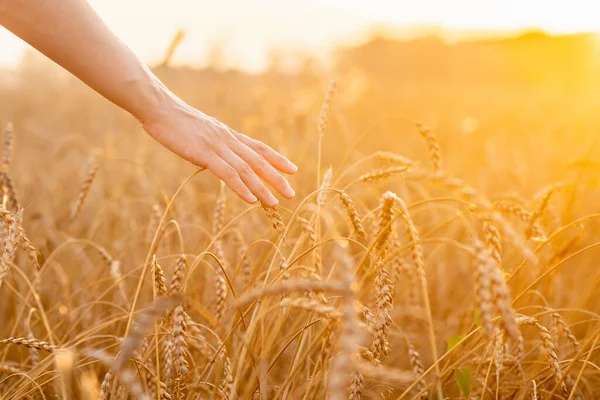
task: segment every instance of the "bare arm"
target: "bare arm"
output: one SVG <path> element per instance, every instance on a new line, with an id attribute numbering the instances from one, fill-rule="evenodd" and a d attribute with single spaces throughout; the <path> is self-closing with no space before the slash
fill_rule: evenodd
<path id="1" fill-rule="evenodd" d="M 264 180 L 285 197 L 290 198 L 295 194 L 287 181 L 278 171 L 293 173 L 298 169 L 290 161 L 264 144 L 239 133 L 188 105 L 168 90 L 150 70 L 138 59 L 134 53 L 113 34 L 85 0 L 0 0 L 0 24 L 8 29 L 73 74 L 107 99 L 130 113 L 139 120 L 146 132 L 170 150 L 194 164 L 207 168 L 220 178 L 245 201 L 252 203 L 259 199 L 268 205 L 277 205 L 277 200 L 258 177 Z"/>

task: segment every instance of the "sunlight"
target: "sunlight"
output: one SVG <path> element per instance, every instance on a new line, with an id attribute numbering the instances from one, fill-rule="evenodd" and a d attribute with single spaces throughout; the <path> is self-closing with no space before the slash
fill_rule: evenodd
<path id="1" fill-rule="evenodd" d="M 211 48 L 217 43 L 223 48 L 227 64 L 250 69 L 262 69 L 268 61 L 268 53 L 274 48 L 326 54 L 338 43 L 355 43 L 375 26 L 385 26 L 389 32 L 401 37 L 427 32 L 434 26 L 444 28 L 446 36 L 454 40 L 507 33 L 525 29 L 539 29 L 555 33 L 568 33 L 588 31 L 600 31 L 600 22 L 597 18 L 595 2 L 589 0 L 555 1 L 532 0 L 528 1 L 424 0 L 417 2 L 381 0 L 363 1 L 321 0 L 308 0 L 303 2 L 260 0 L 250 3 L 228 0 L 217 2 L 182 0 L 175 5 L 165 0 L 140 1 L 90 0 L 93 6 L 113 30 L 145 60 L 154 62 L 160 59 L 172 36 L 179 29 L 186 29 L 187 35 L 175 58 L 175 63 L 201 65 L 205 63 Z M 0 66 L 15 66 L 27 46 L 7 32 L 0 28 Z"/>

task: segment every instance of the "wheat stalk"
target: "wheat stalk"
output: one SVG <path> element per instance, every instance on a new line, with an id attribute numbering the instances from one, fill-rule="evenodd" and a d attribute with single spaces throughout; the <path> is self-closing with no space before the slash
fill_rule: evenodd
<path id="1" fill-rule="evenodd" d="M 340 190 L 339 194 L 343 207 L 347 214 L 351 224 L 354 230 L 359 237 L 366 239 L 368 238 L 367 234 L 364 228 L 360 217 L 354 203 L 351 198 L 346 192 Z"/>
<path id="2" fill-rule="evenodd" d="M 179 295 L 183 293 L 183 291 L 186 275 L 187 266 L 186 259 L 185 255 L 181 254 L 177 259 L 173 275 L 169 289 L 169 295 Z"/>
<path id="3" fill-rule="evenodd" d="M 322 316 L 326 318 L 335 319 L 339 319 L 341 315 L 334 307 L 326 305 L 322 301 L 318 301 L 314 299 L 302 297 L 293 299 L 286 297 L 279 302 L 282 307 L 292 308 L 296 308 L 312 312 Z"/>
<path id="4" fill-rule="evenodd" d="M 162 375 L 166 382 L 170 382 L 173 377 L 174 367 L 174 352 L 173 335 L 169 333 L 163 342 L 162 353 L 162 359 L 164 360 L 163 367 L 163 371 Z M 165 323 L 165 328 L 172 330 L 172 320 L 168 319 Z"/>
<path id="5" fill-rule="evenodd" d="M 223 398 L 227 400 L 232 399 L 236 397 L 233 375 L 232 364 L 230 359 L 227 353 L 227 349 L 221 340 L 218 336 L 216 336 L 217 342 L 217 348 L 221 349 L 219 357 L 223 363 L 223 377 L 219 385 L 219 389 L 223 394 Z"/>
<path id="6" fill-rule="evenodd" d="M 412 370 L 415 375 L 418 379 L 416 389 L 420 394 L 420 398 L 423 399 L 427 398 L 427 392 L 426 383 L 423 378 L 424 372 L 424 367 L 422 363 L 420 354 L 415 348 L 411 341 L 405 336 L 406 341 L 408 346 L 409 360 Z"/>
<path id="7" fill-rule="evenodd" d="M 25 325 L 27 332 L 27 338 L 31 340 L 35 339 L 32 329 L 31 324 L 31 320 L 36 310 L 35 308 L 31 308 L 25 323 Z M 39 363 L 39 355 L 38 350 L 34 348 L 30 348 L 29 352 L 30 354 L 30 362 L 33 367 L 37 366 Z"/>
<path id="8" fill-rule="evenodd" d="M 263 297 L 285 294 L 298 291 L 331 291 L 337 293 L 344 292 L 344 287 L 337 282 L 303 280 L 287 280 L 262 288 L 253 289 L 238 298 L 234 305 L 235 308 L 241 308 Z"/>
<path id="9" fill-rule="evenodd" d="M 496 329 L 494 337 L 495 339 L 494 357 L 494 361 L 496 372 L 496 379 L 497 385 L 499 385 L 500 379 L 500 375 L 504 367 L 505 357 L 504 350 L 505 346 L 504 341 L 504 336 L 502 330 Z"/>
<path id="10" fill-rule="evenodd" d="M 569 396 L 569 392 L 563 378 L 563 374 L 560 366 L 560 362 L 557 351 L 549 331 L 546 327 L 540 324 L 535 318 L 529 317 L 519 318 L 518 323 L 522 325 L 530 325 L 535 326 L 542 341 L 542 344 L 551 370 L 556 382 L 561 388 L 564 395 Z"/>
<path id="11" fill-rule="evenodd" d="M 351 382 L 350 389 L 350 393 L 347 400 L 360 400 L 362 397 L 364 389 L 364 378 L 361 373 L 357 371 L 354 375 Z"/>
<path id="12" fill-rule="evenodd" d="M 325 204 L 327 193 L 327 189 L 331 187 L 333 172 L 332 167 L 329 167 L 325 172 L 322 179 L 317 196 L 316 202 L 317 206 L 321 207 Z"/>
<path id="13" fill-rule="evenodd" d="M 331 106 L 333 102 L 333 98 L 337 88 L 337 79 L 333 79 L 330 83 L 327 90 L 326 95 L 321 107 L 319 118 L 318 129 L 317 152 L 317 187 L 321 187 L 320 181 L 321 177 L 322 146 L 323 139 L 326 129 L 329 124 L 329 118 Z M 324 200 L 324 196 L 322 199 Z"/>
<path id="14" fill-rule="evenodd" d="M 110 369 L 105 375 L 103 380 L 100 386 L 100 393 L 99 400 L 108 400 L 109 398 L 109 394 L 112 377 L 112 372 Z"/>
<path id="15" fill-rule="evenodd" d="M 373 183 L 384 180 L 393 176 L 397 174 L 402 173 L 408 171 L 408 167 L 404 166 L 396 166 L 387 168 L 380 169 L 361 175 L 353 182 L 365 184 L 368 183 Z"/>
<path id="16" fill-rule="evenodd" d="M 494 308 L 492 289 L 491 274 L 490 269 L 493 268 L 491 250 L 483 245 L 480 241 L 476 240 L 473 247 L 475 269 L 474 269 L 476 301 L 479 311 L 479 315 L 482 325 L 483 331 L 487 337 L 492 337 L 494 330 L 493 318 Z"/>
<path id="17" fill-rule="evenodd" d="M 4 133 L 4 149 L 2 163 L 2 169 L 6 170 L 10 165 L 12 158 L 13 149 L 14 145 L 14 128 L 12 123 L 7 123 Z"/>
<path id="18" fill-rule="evenodd" d="M 172 333 L 173 341 L 173 349 L 174 367 L 176 375 L 176 379 L 180 382 L 177 389 L 176 398 L 185 398 L 184 394 L 186 390 L 186 381 L 189 371 L 189 367 L 187 359 L 187 348 L 186 333 L 187 329 L 186 316 L 182 305 L 178 305 L 175 309 L 173 315 L 173 329 Z"/>
<path id="19" fill-rule="evenodd" d="M 496 309 L 500 315 L 501 319 L 500 320 L 501 325 L 510 337 L 513 340 L 518 343 L 522 338 L 516 322 L 516 317 L 514 309 L 512 307 L 512 299 L 510 295 L 509 289 L 505 281 L 501 271 L 497 264 L 494 262 L 489 268 L 488 272 L 490 273 L 491 289 L 493 297 L 493 301 Z"/>
<path id="20" fill-rule="evenodd" d="M 160 297 L 155 301 L 137 317 L 136 321 L 130 331 L 129 336 L 125 338 L 121 344 L 119 354 L 112 364 L 113 371 L 120 379 L 120 372 L 124 370 L 125 362 L 132 357 L 136 350 L 142 342 L 147 332 L 158 318 L 164 316 L 165 312 L 179 300 L 175 297 Z"/>
<path id="21" fill-rule="evenodd" d="M 530 220 L 526 230 L 526 233 L 531 237 L 534 233 L 534 229 L 533 225 L 540 219 L 548 207 L 551 197 L 556 189 L 556 185 L 552 185 L 545 189 L 539 197 L 540 199 L 536 208 L 532 211 Z"/>
<path id="22" fill-rule="evenodd" d="M 150 216 L 146 233 L 146 242 L 151 243 L 154 236 L 158 228 L 160 221 L 162 217 L 162 212 L 158 204 L 153 204 L 152 209 Z"/>
<path id="23" fill-rule="evenodd" d="M 8 231 L 7 238 L 5 242 L 5 246 L 1 261 L 0 268 L 0 288 L 2 285 L 3 280 L 7 278 L 9 274 L 11 269 L 11 265 L 15 257 L 17 249 L 19 236 L 19 228 L 22 217 L 22 210 L 19 210 L 15 215 Z"/>
<path id="24" fill-rule="evenodd" d="M 226 203 L 225 192 L 225 184 L 221 181 L 219 188 L 219 193 L 215 204 L 213 216 L 212 231 L 213 237 L 223 230 L 224 224 L 225 207 Z"/>
<path id="25" fill-rule="evenodd" d="M 7 170 L 0 170 L 0 181 L 2 188 L 4 198 L 3 202 L 5 207 L 12 209 L 19 209 L 20 205 L 18 197 L 15 190 L 11 175 Z"/>
<path id="26" fill-rule="evenodd" d="M 219 321 L 222 317 L 226 308 L 227 294 L 228 294 L 227 287 L 227 281 L 225 276 L 223 272 L 220 267 L 217 267 L 215 278 L 215 292 L 216 296 L 215 311 L 215 318 Z"/>
<path id="27" fill-rule="evenodd" d="M 415 267 L 410 265 L 406 261 L 403 255 L 400 253 L 402 246 L 397 234 L 394 234 L 392 240 L 392 246 L 397 252 L 392 259 L 392 264 L 391 277 L 392 285 L 396 291 L 401 279 L 402 275 L 406 275 L 408 278 L 408 302 L 412 307 L 417 307 L 418 301 L 418 291 L 419 285 L 418 278 L 418 274 Z"/>
<path id="28" fill-rule="evenodd" d="M 394 153 L 382 151 L 378 151 L 373 156 L 377 158 L 382 161 L 394 164 L 408 168 L 414 168 L 417 164 L 413 161 L 400 155 Z"/>
<path id="29" fill-rule="evenodd" d="M 356 328 L 356 317 L 357 311 L 354 304 L 356 296 L 354 285 L 354 266 L 352 260 L 343 248 L 336 248 L 337 254 L 336 258 L 340 260 L 341 267 L 340 276 L 340 282 L 342 291 L 340 299 L 341 305 L 341 316 L 340 321 L 341 327 L 341 331 L 338 337 L 338 352 L 331 362 L 328 378 L 328 398 L 331 400 L 348 400 L 348 389 L 350 382 L 354 383 L 354 374 L 358 373 L 353 367 L 353 356 L 358 350 L 358 345 L 361 339 L 361 334 Z"/>
<path id="30" fill-rule="evenodd" d="M 152 264 L 152 268 L 154 279 L 154 285 L 155 289 L 156 297 L 166 296 L 168 294 L 168 290 L 166 285 L 166 281 L 163 270 L 159 263 L 157 262 L 156 255 L 153 255 Z"/>
<path id="31" fill-rule="evenodd" d="M 329 84 L 324 101 L 321 108 L 319 119 L 318 130 L 319 136 L 323 136 L 327 127 L 329 123 L 329 116 L 331 107 L 333 100 L 338 84 L 338 80 L 334 78 Z"/>
<path id="32" fill-rule="evenodd" d="M 263 203 L 261 203 L 262 209 L 269 220 L 273 229 L 279 233 L 281 241 L 284 239 L 285 229 L 285 225 L 281 216 L 279 213 L 277 206 L 273 207 L 267 206 Z"/>
<path id="33" fill-rule="evenodd" d="M 120 260 L 112 259 L 110 263 L 109 269 L 111 278 L 116 282 L 119 292 L 125 303 L 129 302 L 128 301 L 128 297 L 124 279 L 121 272 L 121 265 Z"/>
<path id="34" fill-rule="evenodd" d="M 498 229 L 488 213 L 484 212 L 480 214 L 484 236 L 486 240 L 486 245 L 491 251 L 491 255 L 495 262 L 500 266 L 502 265 L 502 261 L 501 257 L 502 251 L 501 237 Z"/>
<path id="35" fill-rule="evenodd" d="M 70 217 L 71 221 L 75 220 L 81 211 L 85 203 L 90 191 L 92 185 L 97 173 L 99 166 L 98 158 L 99 156 L 98 152 L 94 152 L 90 157 L 88 161 L 88 168 L 86 172 L 85 177 L 80 188 L 79 193 L 77 199 L 73 205 L 71 211 Z"/>
<path id="36" fill-rule="evenodd" d="M 18 235 L 19 243 L 20 247 L 27 253 L 28 258 L 34 269 L 39 270 L 38 255 L 39 254 L 29 239 L 20 221 L 17 227 L 18 231 Z M 14 216 L 11 212 L 4 208 L 0 206 L 0 217 L 4 222 L 4 223 L 10 227 L 14 222 Z"/>
<path id="37" fill-rule="evenodd" d="M 11 337 L 0 340 L 0 344 L 11 344 L 23 346 L 31 349 L 42 350 L 49 352 L 52 352 L 59 349 L 59 347 L 48 342 L 33 338 L 17 337 Z"/>
<path id="38" fill-rule="evenodd" d="M 377 239 L 373 246 L 374 252 L 378 253 L 378 258 L 384 258 L 389 247 L 390 238 L 392 234 L 393 226 L 392 222 L 393 216 L 393 207 L 395 203 L 396 195 L 390 191 L 384 193 L 381 199 L 380 216 L 378 227 Z"/>
<path id="39" fill-rule="evenodd" d="M 534 238 L 538 240 L 543 240 L 545 237 L 543 230 L 537 221 L 532 222 L 532 213 L 527 210 L 523 205 L 516 203 L 505 201 L 497 201 L 493 203 L 494 209 L 508 215 L 512 215 L 521 221 L 528 227 L 529 231 L 529 236 Z"/>
<path id="40" fill-rule="evenodd" d="M 440 147 L 439 142 L 437 138 L 433 133 L 431 129 L 422 122 L 417 122 L 416 126 L 420 133 L 424 138 L 427 144 L 431 161 L 436 172 L 442 170 L 442 159 Z"/>
<path id="41" fill-rule="evenodd" d="M 574 336 L 569 327 L 563 318 L 560 314 L 556 312 L 552 312 L 551 317 L 554 325 L 557 331 L 565 337 L 573 347 L 578 354 L 581 350 L 581 345 L 575 336 Z"/>
<path id="42" fill-rule="evenodd" d="M 243 286 L 247 287 L 251 281 L 252 275 L 252 266 L 250 257 L 247 253 L 248 251 L 248 247 L 242 235 L 239 231 L 236 231 L 234 237 L 234 246 L 238 249 L 237 251 L 239 258 L 239 263 L 241 264 L 241 268 L 243 280 Z"/>
<path id="43" fill-rule="evenodd" d="M 300 223 L 301 227 L 307 238 L 309 247 L 314 247 L 312 252 L 313 262 L 313 271 L 316 273 L 322 269 L 322 257 L 320 252 L 317 246 L 317 235 L 315 231 L 308 220 L 302 217 L 298 217 L 298 222 Z"/>
<path id="44" fill-rule="evenodd" d="M 377 311 L 374 327 L 375 333 L 373 341 L 370 349 L 373 354 L 374 359 L 379 360 L 383 356 L 387 356 L 390 350 L 390 344 L 388 340 L 390 328 L 392 321 L 391 313 L 393 309 L 393 289 L 389 278 L 389 274 L 386 270 L 382 261 L 378 261 L 376 265 L 377 274 L 375 281 L 377 292 L 377 297 L 376 301 Z"/>
<path id="45" fill-rule="evenodd" d="M 437 361 L 438 357 L 437 347 L 430 302 L 429 300 L 428 285 L 426 275 L 424 258 L 420 243 L 420 236 L 406 205 L 402 199 L 395 197 L 399 207 L 399 215 L 404 222 L 406 227 L 406 234 L 410 242 L 410 246 L 412 259 L 415 266 L 421 289 L 422 299 L 427 313 L 427 317 L 429 325 L 429 338 L 437 379 L 442 375 Z M 438 382 L 438 391 L 441 392 L 441 384 Z"/>

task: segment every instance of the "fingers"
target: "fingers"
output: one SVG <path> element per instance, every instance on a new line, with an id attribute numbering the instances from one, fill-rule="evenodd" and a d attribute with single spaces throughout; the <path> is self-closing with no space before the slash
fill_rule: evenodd
<path id="1" fill-rule="evenodd" d="M 234 152 L 250 166 L 257 175 L 272 186 L 275 190 L 288 199 L 293 197 L 295 193 L 285 178 L 261 155 L 240 141 L 235 140 L 235 141 L 231 143 L 231 150 Z"/>
<path id="2" fill-rule="evenodd" d="M 229 165 L 235 169 L 243 182 L 247 187 L 260 201 L 269 206 L 274 206 L 278 204 L 278 201 L 265 185 L 258 177 L 250 165 L 229 148 L 224 146 L 218 153 Z"/>
<path id="3" fill-rule="evenodd" d="M 235 135 L 240 141 L 260 155 L 274 167 L 280 171 L 290 174 L 295 173 L 298 169 L 298 167 L 285 157 L 271 148 L 267 145 L 261 142 L 239 133 L 235 133 Z"/>
<path id="4" fill-rule="evenodd" d="M 256 203 L 258 199 L 251 191 L 241 178 L 238 172 L 234 167 L 217 155 L 215 154 L 208 164 L 207 167 L 218 177 L 222 180 L 240 197 L 246 202 L 251 204 Z"/>

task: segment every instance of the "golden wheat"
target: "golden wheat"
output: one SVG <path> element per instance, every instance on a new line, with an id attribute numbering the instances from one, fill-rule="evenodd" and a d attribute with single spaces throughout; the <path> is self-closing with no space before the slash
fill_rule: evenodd
<path id="1" fill-rule="evenodd" d="M 95 151 L 88 160 L 88 168 L 83 181 L 81 185 L 77 199 L 73 205 L 71 210 L 70 219 L 72 220 L 76 219 L 84 205 L 88 196 L 97 173 L 99 166 L 99 162 L 98 160 L 99 154 Z"/>
<path id="2" fill-rule="evenodd" d="M 0 119 L 20 126 L 16 151 L 12 127 L 5 134 L 1 174 L 0 241 L 2 285 L 0 289 L 1 333 L 0 390 L 2 399 L 57 398 L 111 399 L 290 398 L 308 399 L 409 398 L 594 398 L 600 383 L 596 370 L 599 309 L 596 300 L 597 215 L 594 210 L 594 157 L 579 160 L 583 139 L 590 120 L 571 119 L 570 136 L 525 141 L 515 107 L 492 119 L 492 107 L 484 112 L 458 98 L 450 113 L 433 94 L 431 104 L 407 86 L 412 102 L 386 100 L 398 94 L 371 76 L 361 95 L 349 89 L 336 93 L 336 83 L 331 83 L 322 106 L 319 82 L 285 79 L 291 90 L 282 91 L 276 72 L 257 77 L 211 71 L 219 81 L 214 98 L 178 87 L 186 95 L 283 153 L 298 159 L 299 173 L 289 179 L 299 195 L 275 208 L 246 206 L 205 171 L 184 179 L 192 170 L 144 137 L 123 134 L 132 127 L 74 90 L 61 86 L 59 106 L 74 108 L 68 119 L 44 106 L 31 113 L 12 112 L 24 101 L 2 87 L 0 99 L 15 100 L 10 107 L 0 107 Z M 163 68 L 161 78 L 196 86 L 197 70 Z M 406 119 L 393 117 L 401 112 L 429 115 L 439 134 L 423 124 L 406 128 Z M 540 129 L 555 125 L 559 108 L 548 111 Z M 430 162 L 416 158 L 424 138 Z M 82 168 L 78 155 L 83 153 L 96 155 Z M 95 125 L 75 116 L 86 103 L 86 115 Z M 453 93 L 436 80 L 436 93 Z M 25 93 L 45 94 L 38 83 Z M 460 130 L 463 118 L 478 129 Z M 57 132 L 51 141 L 43 137 L 45 131 Z M 227 95 L 233 87 L 245 96 Z M 364 72 L 342 76 L 351 81 Z M 26 96 L 27 101 L 37 105 L 37 96 Z M 465 97 L 478 90 L 465 86 Z M 73 177 L 80 173 L 84 179 L 82 186 Z M 77 135 L 79 129 L 100 134 Z M 529 190 L 533 187 L 544 187 L 532 196 Z M 544 185 L 559 178 L 563 184 Z M 471 118 L 459 114 L 469 108 Z"/>

